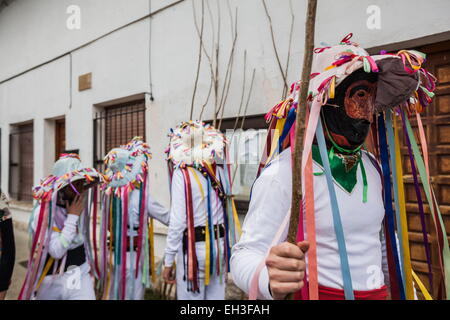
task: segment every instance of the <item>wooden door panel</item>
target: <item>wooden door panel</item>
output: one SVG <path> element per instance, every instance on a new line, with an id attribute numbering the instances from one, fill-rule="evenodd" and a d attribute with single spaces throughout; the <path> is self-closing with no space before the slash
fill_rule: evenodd
<path id="1" fill-rule="evenodd" d="M 447 232 L 450 230 L 450 41 L 437 43 L 416 49 L 427 54 L 427 60 L 424 66 L 427 70 L 434 74 L 438 80 L 433 103 L 425 109 L 421 116 L 428 144 L 429 165 L 431 180 L 441 211 Z M 427 263 L 420 218 L 415 190 L 412 178 L 411 167 L 409 159 L 408 150 L 404 141 L 404 136 L 401 132 L 400 137 L 403 144 L 401 148 L 405 183 L 405 190 L 406 206 L 408 214 L 408 226 L 410 239 L 412 266 L 429 291 L 430 290 Z M 433 281 L 433 288 L 432 295 L 437 298 L 439 279 L 440 279 L 438 254 L 433 220 L 430 214 L 430 209 L 421 186 L 421 193 L 424 204 L 425 218 L 428 238 L 431 245 L 431 254 Z M 418 123 L 413 116 L 410 120 L 415 132 Z M 415 139 L 420 143 L 418 132 Z"/>

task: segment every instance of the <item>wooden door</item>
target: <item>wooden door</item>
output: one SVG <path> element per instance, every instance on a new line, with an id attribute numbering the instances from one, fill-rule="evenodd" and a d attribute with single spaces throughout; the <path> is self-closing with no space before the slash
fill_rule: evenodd
<path id="1" fill-rule="evenodd" d="M 430 173 L 432 183 L 440 208 L 447 231 L 450 231 L 450 41 L 417 48 L 416 49 L 427 54 L 427 59 L 424 67 L 430 72 L 435 75 L 438 81 L 434 101 L 421 115 L 428 144 Z M 405 191 L 407 204 L 409 232 L 412 264 L 413 268 L 428 289 L 430 290 L 426 252 L 423 242 L 422 230 L 418 205 L 407 148 L 404 144 L 402 149 L 405 179 Z M 434 298 L 438 297 L 439 282 L 440 276 L 438 265 L 438 253 L 435 234 L 435 229 L 428 205 L 423 190 L 421 190 L 425 213 L 427 230 L 430 246 L 432 266 L 433 283 L 432 294 Z M 418 127 L 414 118 L 410 120 L 414 130 Z M 418 136 L 415 136 L 419 144 Z"/>
<path id="2" fill-rule="evenodd" d="M 33 145 L 33 124 L 27 124 L 25 125 L 20 125 L 12 127 L 10 137 L 10 160 L 9 187 L 10 193 L 13 198 L 20 201 L 32 201 L 31 190 L 33 186 L 34 154 Z"/>
<path id="3" fill-rule="evenodd" d="M 59 159 L 61 153 L 64 153 L 66 149 L 66 142 L 65 123 L 65 119 L 57 119 L 59 120 L 55 120 L 55 161 Z"/>

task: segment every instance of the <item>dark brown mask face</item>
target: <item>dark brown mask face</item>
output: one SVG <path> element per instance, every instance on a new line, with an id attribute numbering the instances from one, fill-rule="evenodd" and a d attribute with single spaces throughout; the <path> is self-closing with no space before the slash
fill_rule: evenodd
<path id="1" fill-rule="evenodd" d="M 351 84 L 347 89 L 345 95 L 344 104 L 345 110 L 348 116 L 353 119 L 365 119 L 371 123 L 372 121 L 375 108 L 375 100 L 377 87 L 376 83 L 372 83 L 366 80 L 360 80 Z"/>
<path id="2" fill-rule="evenodd" d="M 335 98 L 329 100 L 327 104 L 322 107 L 322 114 L 325 124 L 333 139 L 338 145 L 345 148 L 352 149 L 361 145 L 365 140 L 368 134 L 375 110 L 375 101 L 377 90 L 377 75 L 372 73 L 367 73 L 362 70 L 358 70 L 346 78 L 336 89 Z"/>

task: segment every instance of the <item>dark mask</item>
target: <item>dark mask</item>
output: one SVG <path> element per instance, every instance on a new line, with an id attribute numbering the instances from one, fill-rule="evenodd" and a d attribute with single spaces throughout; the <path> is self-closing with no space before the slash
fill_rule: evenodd
<path id="1" fill-rule="evenodd" d="M 337 86 L 334 98 L 328 100 L 326 105 L 322 106 L 322 118 L 331 138 L 340 146 L 347 149 L 353 149 L 361 145 L 365 140 L 369 132 L 375 109 L 375 101 L 377 89 L 377 75 L 373 73 L 367 73 L 361 69 L 353 73 Z"/>

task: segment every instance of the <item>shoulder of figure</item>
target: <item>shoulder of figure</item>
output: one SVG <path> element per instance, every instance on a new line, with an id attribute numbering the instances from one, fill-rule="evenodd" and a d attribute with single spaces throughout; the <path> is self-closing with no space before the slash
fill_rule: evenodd
<path id="1" fill-rule="evenodd" d="M 292 171 L 291 154 L 291 150 L 292 149 L 288 148 L 276 156 L 263 168 L 261 173 L 258 179 L 264 180 L 265 179 L 270 179 L 270 180 L 274 179 L 282 181 L 285 181 L 285 179 L 291 179 Z"/>

